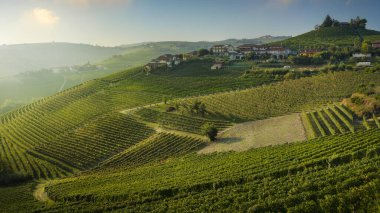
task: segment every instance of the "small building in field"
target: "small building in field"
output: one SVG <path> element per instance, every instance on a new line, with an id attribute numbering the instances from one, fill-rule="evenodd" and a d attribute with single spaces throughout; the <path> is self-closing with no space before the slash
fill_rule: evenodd
<path id="1" fill-rule="evenodd" d="M 167 67 L 167 64 L 165 63 L 155 62 L 151 62 L 149 63 L 144 66 L 144 70 L 149 72 L 158 68 L 163 67 Z"/>
<path id="2" fill-rule="evenodd" d="M 371 62 L 358 62 L 356 65 L 356 66 L 361 67 L 367 67 L 371 66 Z"/>
<path id="3" fill-rule="evenodd" d="M 376 41 L 372 42 L 372 48 L 376 49 L 380 49 L 380 41 Z"/>
<path id="4" fill-rule="evenodd" d="M 369 54 L 358 53 L 354 53 L 353 56 L 355 58 L 369 58 L 372 56 L 369 52 Z"/>
<path id="5" fill-rule="evenodd" d="M 223 68 L 223 62 L 217 62 L 211 66 L 211 70 L 219 70 Z"/>

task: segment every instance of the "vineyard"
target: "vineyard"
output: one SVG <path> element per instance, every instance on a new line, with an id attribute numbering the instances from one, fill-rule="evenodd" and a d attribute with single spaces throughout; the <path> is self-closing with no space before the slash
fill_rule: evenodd
<path id="1" fill-rule="evenodd" d="M 0 162 L 12 172 L 29 178 L 40 179 L 48 179 L 61 177 L 96 166 L 100 162 L 150 136 L 153 130 L 147 130 L 144 126 L 139 133 L 132 128 L 139 128 L 140 124 L 131 118 L 117 116 L 118 111 L 160 102 L 164 96 L 173 98 L 191 96 L 212 92 L 220 92 L 233 89 L 251 87 L 274 81 L 272 77 L 253 79 L 240 79 L 243 71 L 232 69 L 224 73 L 209 72 L 209 62 L 195 61 L 182 65 L 171 71 L 152 74 L 147 76 L 141 72 L 141 68 L 134 68 L 99 79 L 89 81 L 69 89 L 20 108 L 16 110 L 0 116 Z M 171 116 L 167 116 L 169 120 L 165 125 L 174 128 L 187 123 L 187 131 L 198 132 L 199 128 L 190 129 L 190 122 L 194 121 L 200 124 L 203 120 L 196 119 L 187 121 Z M 220 122 L 220 126 L 228 125 L 228 122 Z"/>
<path id="2" fill-rule="evenodd" d="M 323 137 L 328 135 L 343 134 L 349 132 L 353 133 L 358 130 L 376 128 L 380 127 L 376 124 L 377 118 L 374 114 L 373 116 L 373 122 L 368 123 L 367 119 L 363 118 L 363 122 L 360 121 L 360 119 L 356 118 L 354 114 L 347 108 L 343 105 L 337 104 L 332 104 L 322 108 L 312 111 L 302 113 L 302 118 L 309 140 L 318 137 Z"/>
<path id="3" fill-rule="evenodd" d="M 211 95 L 198 98 L 201 101 L 206 104 L 207 110 L 211 113 L 225 118 L 232 121 L 258 120 L 290 113 L 295 112 L 299 112 L 306 109 L 311 109 L 317 106 L 342 100 L 342 99 L 351 95 L 357 88 L 361 84 L 365 84 L 372 82 L 377 85 L 380 84 L 380 79 L 379 74 L 362 74 L 350 72 L 337 73 L 322 75 L 296 80 L 291 80 L 269 85 L 244 90 Z M 188 99 L 187 102 L 193 101 L 192 99 Z"/>
<path id="4" fill-rule="evenodd" d="M 380 84 L 379 73 L 347 72 L 336 72 L 293 80 L 279 81 L 273 73 L 249 73 L 244 78 L 244 69 L 233 67 L 215 72 L 210 70 L 210 60 L 187 62 L 171 70 L 161 71 L 147 75 L 139 67 L 103 78 L 89 81 L 77 86 L 0 116 L 0 192 L 7 197 L 0 196 L 1 212 L 46 211 L 70 212 L 83 211 L 197 211 L 300 211 L 309 208 L 323 210 L 332 203 L 338 208 L 355 210 L 364 209 L 372 204 L 375 181 L 379 179 L 379 121 L 377 117 L 358 120 L 344 107 L 333 103 L 351 95 L 362 84 Z M 202 125 L 212 122 L 220 131 L 242 121 L 254 121 L 303 111 L 303 120 L 311 141 L 269 146 L 238 153 L 232 152 L 204 155 L 194 153 L 209 144 L 201 134 Z M 188 106 L 198 100 L 207 107 L 204 117 L 183 111 L 164 112 L 164 108 L 177 104 Z M 32 194 L 36 184 L 44 184 L 46 191 L 55 204 L 45 205 L 33 199 Z M 355 196 L 363 196 L 365 191 L 368 199 L 351 205 L 348 200 Z M 25 202 L 21 206 L 9 205 L 11 199 Z"/>
<path id="5" fill-rule="evenodd" d="M 227 121 L 211 119 L 207 119 L 199 117 L 183 115 L 173 113 L 161 112 L 152 109 L 144 108 L 139 110 L 135 114 L 141 119 L 148 122 L 158 123 L 161 126 L 166 128 L 171 129 L 187 132 L 198 134 L 202 134 L 201 132 L 201 128 L 204 124 L 209 123 L 214 123 L 218 130 L 222 130 L 232 125 Z"/>
<path id="6" fill-rule="evenodd" d="M 73 131 L 68 132 L 48 144 L 41 146 L 36 146 L 33 150 L 45 156 L 48 156 L 58 160 L 80 170 L 84 170 L 94 167 L 98 163 L 112 156 L 121 152 L 145 139 L 154 133 L 154 130 L 121 113 L 113 113 L 100 117 L 88 124 Z"/>
<path id="7" fill-rule="evenodd" d="M 315 212 L 330 211 L 356 211 L 360 209 L 373 212 L 376 208 L 380 161 L 380 129 L 370 130 L 325 137 L 308 141 L 277 146 L 254 149 L 246 152 L 205 155 L 199 155 L 193 154 L 166 162 L 160 165 L 148 165 L 128 171 L 124 170 L 104 171 L 83 176 L 79 178 L 74 177 L 50 182 L 47 188 L 48 196 L 58 203 L 47 211 L 80 211 L 85 209 L 89 211 L 194 211 L 251 211 L 260 212 L 311 211 Z"/>
<path id="8" fill-rule="evenodd" d="M 117 167 L 130 167 L 128 168 L 134 167 L 153 162 L 159 162 L 168 158 L 173 157 L 180 156 L 203 147 L 206 143 L 205 141 L 198 139 L 186 136 L 181 136 L 169 133 L 159 133 L 150 138 L 130 148 L 101 163 L 100 168 L 105 169 L 113 169 Z"/>

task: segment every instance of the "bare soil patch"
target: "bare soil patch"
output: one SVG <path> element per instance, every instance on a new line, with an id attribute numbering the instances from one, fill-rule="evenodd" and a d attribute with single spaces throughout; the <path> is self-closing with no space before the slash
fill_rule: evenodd
<path id="1" fill-rule="evenodd" d="M 262 120 L 249 122 L 235 125 L 218 134 L 218 141 L 212 143 L 198 152 L 198 154 L 206 154 L 216 152 L 239 151 L 245 151 L 252 148 L 265 147 L 263 146 L 275 145 L 306 140 L 306 135 L 299 113 Z"/>

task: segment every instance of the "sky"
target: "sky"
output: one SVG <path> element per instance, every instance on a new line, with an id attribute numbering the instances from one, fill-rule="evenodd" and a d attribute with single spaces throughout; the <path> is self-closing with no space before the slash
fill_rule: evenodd
<path id="1" fill-rule="evenodd" d="M 233 38 L 254 38 L 266 35 L 281 36 L 294 36 L 312 30 L 316 24 L 321 23 L 327 14 L 340 21 L 348 21 L 356 16 L 365 17 L 368 21 L 367 28 L 380 30 L 380 0 L 375 0 L 0 0 L 0 44 L 11 44 L 49 42 L 61 42 L 82 43 L 105 46 L 113 46 L 143 42 L 160 41 L 215 41 Z"/>

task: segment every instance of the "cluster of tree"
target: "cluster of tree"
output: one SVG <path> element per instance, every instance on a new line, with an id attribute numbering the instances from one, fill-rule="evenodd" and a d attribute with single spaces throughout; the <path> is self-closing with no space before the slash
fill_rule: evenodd
<path id="1" fill-rule="evenodd" d="M 373 114 L 376 114 L 380 112 L 380 98 L 376 93 L 375 88 L 375 84 L 370 83 L 372 84 L 362 84 L 358 86 L 357 91 L 356 93 L 352 94 L 353 95 L 349 98 L 343 100 L 343 104 L 345 105 L 353 111 L 356 115 L 360 117 L 364 116 L 369 116 Z"/>
<path id="2" fill-rule="evenodd" d="M 327 15 L 322 24 L 317 26 L 317 28 L 320 27 L 338 27 L 342 26 L 342 23 L 339 21 L 335 19 L 331 18 L 331 16 L 329 15 Z M 364 18 L 360 18 L 359 16 L 354 19 L 351 19 L 350 23 L 349 21 L 349 26 L 357 28 L 366 28 L 367 20 Z"/>
<path id="3" fill-rule="evenodd" d="M 189 114 L 201 115 L 203 117 L 207 113 L 206 106 L 205 104 L 198 100 L 192 101 L 194 102 L 189 103 L 174 101 L 173 104 L 175 106 L 171 106 L 166 109 L 167 112 L 177 111 L 181 111 L 183 113 L 185 112 Z M 167 99 L 164 99 L 164 103 L 167 104 Z"/>

